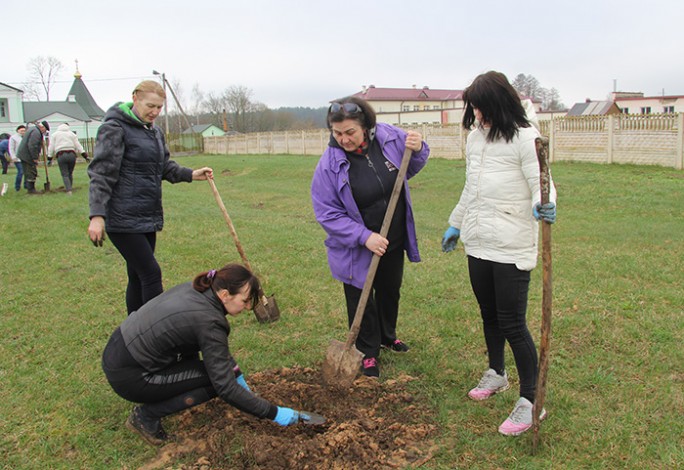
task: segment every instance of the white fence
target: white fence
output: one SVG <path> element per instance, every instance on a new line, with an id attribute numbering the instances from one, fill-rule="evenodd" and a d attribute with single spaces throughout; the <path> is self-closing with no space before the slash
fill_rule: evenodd
<path id="1" fill-rule="evenodd" d="M 684 168 L 684 113 L 656 115 L 627 115 L 562 117 L 540 122 L 541 132 L 550 138 L 550 161 L 579 161 L 599 163 L 624 163 L 672 167 L 680 170 Z M 328 145 L 330 134 L 326 128 L 317 130 L 253 133 L 240 135 L 204 138 L 204 152 L 211 154 L 288 154 L 320 156 Z M 431 158 L 464 159 L 466 132 L 457 124 L 443 125 L 425 124 L 414 126 L 401 126 L 407 130 L 411 129 L 421 132 L 431 149 Z"/>

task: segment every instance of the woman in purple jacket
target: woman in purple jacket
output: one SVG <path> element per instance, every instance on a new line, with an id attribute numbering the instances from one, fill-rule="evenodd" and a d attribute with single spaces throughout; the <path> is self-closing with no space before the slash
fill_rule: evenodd
<path id="1" fill-rule="evenodd" d="M 409 189 L 406 180 L 386 239 L 379 233 L 405 148 L 412 150 L 407 179 L 415 175 L 425 166 L 430 150 L 418 132 L 407 132 L 390 125 L 376 122 L 375 112 L 369 104 L 360 98 L 350 97 L 332 103 L 328 111 L 327 124 L 331 132 L 329 146 L 320 159 L 313 177 L 311 193 L 316 218 L 328 235 L 325 243 L 332 276 L 343 283 L 349 324 L 352 323 L 373 254 L 381 257 L 356 344 L 357 349 L 363 353 L 362 370 L 366 376 L 379 377 L 378 359 L 381 347 L 398 352 L 407 352 L 410 348 L 396 336 L 396 328 L 404 262 L 404 250 L 412 263 L 420 261 Z"/>

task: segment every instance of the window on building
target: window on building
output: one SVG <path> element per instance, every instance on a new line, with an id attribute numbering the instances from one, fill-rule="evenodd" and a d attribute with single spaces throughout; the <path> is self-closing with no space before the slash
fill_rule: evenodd
<path id="1" fill-rule="evenodd" d="M 419 105 L 414 105 L 413 109 L 415 110 L 413 111 L 419 111 Z"/>
<path id="2" fill-rule="evenodd" d="M 667 114 L 674 114 L 674 106 L 666 106 L 663 108 L 663 112 Z"/>
<path id="3" fill-rule="evenodd" d="M 620 110 L 622 114 L 629 114 L 629 108 L 624 107 L 626 108 L 621 108 Z"/>
<path id="4" fill-rule="evenodd" d="M 0 122 L 9 122 L 9 117 L 8 102 L 7 98 L 0 98 Z"/>
<path id="5" fill-rule="evenodd" d="M 648 107 L 641 107 L 641 114 L 650 114 L 651 112 L 651 108 L 650 106 Z"/>
<path id="6" fill-rule="evenodd" d="M 430 109 L 429 105 L 425 105 L 424 104 L 423 109 L 427 111 L 428 110 Z"/>
<path id="7" fill-rule="evenodd" d="M 434 104 L 433 109 L 436 110 L 440 109 L 440 106 L 439 105 L 435 105 Z"/>
<path id="8" fill-rule="evenodd" d="M 403 105 L 402 107 L 402 111 L 409 111 L 410 109 L 409 105 Z"/>

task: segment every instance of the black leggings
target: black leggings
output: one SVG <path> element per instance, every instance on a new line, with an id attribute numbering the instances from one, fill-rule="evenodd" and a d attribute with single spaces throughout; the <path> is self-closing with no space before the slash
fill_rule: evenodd
<path id="1" fill-rule="evenodd" d="M 505 344 L 507 340 L 513 353 L 520 381 L 520 395 L 533 402 L 537 376 L 537 354 L 535 345 L 526 323 L 526 313 L 530 276 L 530 272 L 520 270 L 513 264 L 504 264 L 480 259 L 468 256 L 468 262 L 471 285 L 480 307 L 489 361 L 489 367 L 499 372 L 504 370 L 504 352 Z"/>
<path id="2" fill-rule="evenodd" d="M 154 256 L 156 241 L 156 232 L 144 233 L 107 233 L 113 244 L 121 254 L 126 262 L 128 277 L 128 283 L 126 291 L 126 302 L 128 314 L 139 309 L 145 303 L 163 292 L 161 269 Z"/>
<path id="3" fill-rule="evenodd" d="M 145 413 L 151 417 L 160 418 L 205 402 L 217 396 L 202 361 L 195 355 L 178 360 L 162 370 L 152 373 L 148 372 L 135 361 L 126 348 L 119 328 L 116 328 L 103 352 L 102 367 L 109 382 L 115 392 L 126 400 L 144 404 Z"/>
<path id="4" fill-rule="evenodd" d="M 404 256 L 404 250 L 400 247 L 389 252 L 381 257 L 377 271 L 356 342 L 357 349 L 367 357 L 379 357 L 381 344 L 390 345 L 396 340 L 396 327 L 398 316 L 400 293 L 403 278 Z M 344 284 L 344 290 L 347 307 L 349 325 L 351 326 L 361 297 L 362 290 L 348 284 Z"/>

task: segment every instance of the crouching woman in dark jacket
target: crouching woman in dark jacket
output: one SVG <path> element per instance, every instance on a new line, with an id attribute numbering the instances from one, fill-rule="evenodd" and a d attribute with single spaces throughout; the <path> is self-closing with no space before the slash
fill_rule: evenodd
<path id="1" fill-rule="evenodd" d="M 217 396 L 238 409 L 260 418 L 268 418 L 285 427 L 299 422 L 299 413 L 289 408 L 279 407 L 252 393 L 229 350 L 228 339 L 230 327 L 225 314 L 236 315 L 258 301 L 259 281 L 249 270 L 239 264 L 229 264 L 220 269 L 199 274 L 193 281 L 179 285 L 161 294 L 130 315 L 113 333 L 103 353 L 102 367 L 113 390 L 124 399 L 142 404 L 134 407 L 126 423 L 127 427 L 139 433 L 145 440 L 154 445 L 159 445 L 169 438 L 161 425 L 161 418 L 205 402 Z"/>

